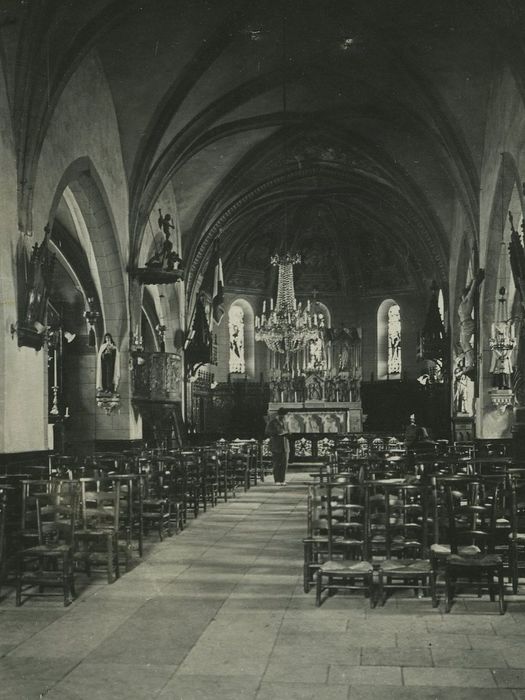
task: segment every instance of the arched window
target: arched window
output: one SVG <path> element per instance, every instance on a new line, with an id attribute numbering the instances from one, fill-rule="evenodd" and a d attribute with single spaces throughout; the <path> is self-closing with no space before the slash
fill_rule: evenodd
<path id="1" fill-rule="evenodd" d="M 378 310 L 377 323 L 377 338 L 378 342 L 377 361 L 378 379 L 401 378 L 402 366 L 402 328 L 401 311 L 399 305 L 392 299 L 387 299 L 382 302 Z"/>
<path id="2" fill-rule="evenodd" d="M 388 311 L 388 363 L 388 375 L 401 375 L 401 318 L 399 305 L 395 304 L 390 307 Z"/>
<path id="3" fill-rule="evenodd" d="M 245 373 L 246 369 L 245 356 L 245 335 L 244 312 L 243 308 L 239 304 L 234 304 L 230 307 L 229 314 L 229 346 L 230 350 L 229 357 L 229 369 L 230 373 Z"/>

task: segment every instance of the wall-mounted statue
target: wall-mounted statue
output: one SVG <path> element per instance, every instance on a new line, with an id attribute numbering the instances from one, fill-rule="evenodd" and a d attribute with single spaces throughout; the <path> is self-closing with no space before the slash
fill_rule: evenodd
<path id="1" fill-rule="evenodd" d="M 51 234 L 50 226 L 46 225 L 44 229 L 45 235 L 41 244 L 34 244 L 28 268 L 28 274 L 25 286 L 26 292 L 23 308 L 20 313 L 17 330 L 18 340 L 18 345 L 32 347 L 38 350 L 42 347 L 45 339 L 47 303 L 49 291 L 51 284 L 55 258 L 49 251 L 48 244 Z"/>
<path id="2" fill-rule="evenodd" d="M 476 325 L 473 316 L 473 312 L 479 288 L 484 278 L 484 270 L 480 269 L 461 294 L 460 301 L 458 306 L 459 328 L 459 340 L 462 352 L 464 353 L 464 363 L 466 372 L 470 371 L 475 368 L 476 363 L 475 358 L 474 347 L 472 343 L 472 339 L 476 331 Z"/>
<path id="3" fill-rule="evenodd" d="M 513 371 L 512 354 L 515 346 L 515 342 L 510 324 L 506 322 L 496 322 L 493 327 L 493 336 L 490 341 L 492 353 L 490 372 L 493 376 L 493 387 L 500 389 L 511 389 L 511 378 Z"/>
<path id="4" fill-rule="evenodd" d="M 120 378 L 120 368 L 119 351 L 110 333 L 106 333 L 98 353 L 96 379 L 97 396 L 112 396 L 117 394 Z"/>
<path id="5" fill-rule="evenodd" d="M 454 369 L 454 410 L 455 414 L 474 416 L 474 383 L 471 377 L 471 368 L 467 366 L 466 359 L 466 353 L 460 352 L 456 358 Z"/>
<path id="6" fill-rule="evenodd" d="M 171 235 L 171 231 L 175 229 L 170 213 L 163 215 L 161 209 L 159 209 L 159 215 L 158 224 L 160 232 L 164 234 L 165 239 L 160 249 L 156 251 L 154 255 L 145 263 L 146 267 L 162 269 L 168 271 L 172 271 L 179 268 L 182 262 L 182 258 L 178 254 L 173 248 L 173 244 L 170 239 Z"/>

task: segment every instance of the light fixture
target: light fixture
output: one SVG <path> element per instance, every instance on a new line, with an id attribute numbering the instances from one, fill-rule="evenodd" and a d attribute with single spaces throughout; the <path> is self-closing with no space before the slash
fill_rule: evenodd
<path id="1" fill-rule="evenodd" d="M 311 309 L 310 300 L 304 307 L 295 299 L 293 266 L 301 262 L 300 254 L 291 254 L 287 249 L 286 242 L 288 218 L 285 198 L 283 241 L 281 253 L 271 256 L 271 264 L 278 267 L 278 286 L 276 304 L 271 298 L 268 310 L 265 301 L 263 301 L 262 315 L 255 318 L 255 341 L 263 341 L 272 352 L 286 355 L 285 366 L 289 364 L 288 357 L 304 348 L 310 341 L 319 338 L 318 317 Z M 282 31 L 282 109 L 284 150 L 285 162 L 287 162 L 288 151 L 287 144 L 287 65 L 286 16 L 283 14 Z"/>
<path id="2" fill-rule="evenodd" d="M 255 318 L 255 340 L 264 341 L 269 349 L 274 352 L 289 355 L 301 350 L 312 340 L 316 339 L 319 335 L 319 315 L 312 311 L 309 299 L 304 307 L 295 297 L 293 271 L 293 265 L 300 263 L 301 259 L 298 254 L 285 253 L 272 256 L 271 263 L 279 268 L 277 298 L 274 309 L 273 299 L 270 300 L 268 312 L 265 300 L 263 304 L 262 315 Z"/>
<path id="3" fill-rule="evenodd" d="M 88 338 L 88 342 L 89 346 L 94 347 L 96 344 L 96 340 L 95 325 L 97 320 L 100 316 L 100 312 L 96 309 L 96 305 L 94 297 L 87 297 L 88 309 L 84 311 L 83 316 L 87 322 L 89 327 Z"/>

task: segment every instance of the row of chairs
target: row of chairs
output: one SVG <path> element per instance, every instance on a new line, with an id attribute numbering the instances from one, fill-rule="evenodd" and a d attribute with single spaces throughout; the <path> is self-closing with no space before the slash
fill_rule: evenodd
<path id="1" fill-rule="evenodd" d="M 385 602 L 390 590 L 412 587 L 419 595 L 430 595 L 434 606 L 438 604 L 438 584 L 444 583 L 445 609 L 449 611 L 458 590 L 468 584 L 474 584 L 477 591 L 487 590 L 492 600 L 498 597 L 500 613 L 505 611 L 504 575 L 508 575 L 514 593 L 518 591 L 519 575 L 523 571 L 525 547 L 525 478 L 519 471 L 502 479 L 500 475 L 479 477 L 469 475 L 441 476 L 421 479 L 392 477 L 363 481 L 353 475 L 339 475 L 333 480 L 311 486 L 308 498 L 308 531 L 304 543 L 304 587 L 307 592 L 315 583 L 317 604 L 321 605 L 325 591 L 330 594 L 337 590 L 358 588 L 366 591 L 372 605 Z"/>
<path id="2" fill-rule="evenodd" d="M 25 592 L 36 589 L 40 592 L 57 586 L 63 589 L 64 605 L 69 604 L 75 595 L 74 574 L 81 569 L 90 575 L 92 569 L 103 567 L 109 583 L 119 578 L 122 566 L 129 570 L 135 551 L 141 558 L 144 550 L 144 537 L 154 532 L 161 541 L 185 528 L 189 519 L 225 500 L 236 496 L 238 489 L 248 489 L 261 479 L 259 453 L 251 440 L 249 444 L 224 444 L 166 453 L 159 451 L 144 453 L 105 453 L 86 458 L 58 457 L 52 461 L 49 478 L 38 478 L 44 470 L 36 470 L 34 475 L 22 474 L 0 477 L 0 584 L 13 576 L 16 583 L 16 603 L 21 604 Z"/>

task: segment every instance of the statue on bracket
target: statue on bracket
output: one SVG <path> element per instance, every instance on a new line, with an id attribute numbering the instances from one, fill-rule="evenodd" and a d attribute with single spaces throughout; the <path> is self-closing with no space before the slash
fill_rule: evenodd
<path id="1" fill-rule="evenodd" d="M 118 396 L 118 389 L 120 377 L 120 368 L 119 351 L 110 333 L 104 334 L 104 340 L 99 350 L 97 360 L 96 384 L 97 392 L 97 397 L 113 397 Z"/>
<path id="2" fill-rule="evenodd" d="M 510 325 L 504 322 L 498 322 L 494 324 L 494 334 L 490 341 L 492 353 L 490 372 L 493 376 L 493 387 L 499 389 L 511 389 L 511 378 L 513 373 L 512 354 L 515 346 L 515 342 Z"/>
<path id="3" fill-rule="evenodd" d="M 158 222 L 159 229 L 164 235 L 165 239 L 160 250 L 157 250 L 153 256 L 145 263 L 146 267 L 159 269 L 171 272 L 179 268 L 182 262 L 182 258 L 178 254 L 173 248 L 173 244 L 170 239 L 171 233 L 175 228 L 169 213 L 163 215 L 160 208 Z"/>
<path id="4" fill-rule="evenodd" d="M 28 346 L 38 350 L 43 346 L 45 338 L 47 305 L 49 289 L 51 284 L 55 258 L 47 246 L 52 232 L 48 223 L 44 229 L 45 235 L 41 244 L 34 244 L 31 256 L 26 283 L 25 305 L 20 315 L 18 325 L 12 327 L 12 333 L 17 333 L 19 346 Z"/>
<path id="5" fill-rule="evenodd" d="M 454 411 L 456 415 L 463 415 L 474 416 L 474 383 L 472 379 L 472 368 L 467 365 L 466 354 L 458 348 L 457 351 L 454 369 Z"/>

